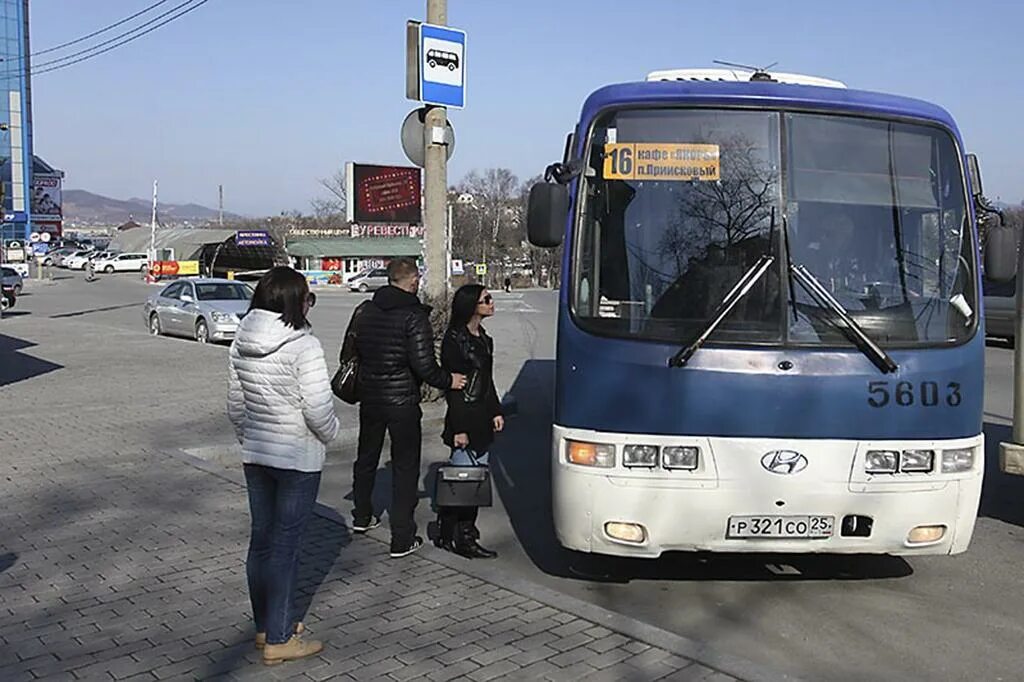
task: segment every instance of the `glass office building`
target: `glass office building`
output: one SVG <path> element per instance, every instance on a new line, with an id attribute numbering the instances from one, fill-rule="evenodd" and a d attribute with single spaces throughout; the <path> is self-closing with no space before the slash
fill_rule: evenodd
<path id="1" fill-rule="evenodd" d="M 31 91 L 28 64 L 29 49 L 28 12 L 28 0 L 0 0 L 0 96 L 0 178 L 3 190 L 3 215 L 2 234 L 5 245 L 11 240 L 26 240 L 31 231 L 32 143 Z"/>

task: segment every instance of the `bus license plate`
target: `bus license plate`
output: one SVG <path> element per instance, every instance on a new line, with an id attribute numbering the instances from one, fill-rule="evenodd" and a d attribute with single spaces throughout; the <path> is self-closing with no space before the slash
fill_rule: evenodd
<path id="1" fill-rule="evenodd" d="M 834 534 L 834 516 L 770 516 L 730 516 L 728 523 L 727 538 L 781 538 L 786 539 L 829 538 Z"/>

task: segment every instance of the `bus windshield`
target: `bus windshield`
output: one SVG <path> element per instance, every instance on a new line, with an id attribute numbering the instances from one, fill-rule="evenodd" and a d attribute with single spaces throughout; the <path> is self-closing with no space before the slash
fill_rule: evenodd
<path id="1" fill-rule="evenodd" d="M 951 135 L 938 127 L 897 121 L 793 112 L 693 109 L 619 110 L 599 118 L 590 136 L 574 260 L 573 315 L 580 325 L 594 333 L 683 343 L 700 334 L 727 293 L 764 254 L 775 257 L 771 267 L 714 331 L 708 342 L 845 346 L 852 343 L 834 316 L 790 275 L 790 266 L 805 266 L 876 343 L 887 348 L 963 342 L 976 330 L 977 311 L 972 244 L 958 152 Z"/>

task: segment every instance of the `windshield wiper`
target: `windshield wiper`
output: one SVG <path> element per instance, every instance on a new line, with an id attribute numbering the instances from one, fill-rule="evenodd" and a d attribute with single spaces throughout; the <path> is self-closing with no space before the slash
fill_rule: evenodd
<path id="1" fill-rule="evenodd" d="M 682 349 L 669 359 L 669 367 L 683 367 L 694 354 L 707 340 L 726 317 L 763 276 L 774 261 L 775 257 L 768 255 L 762 255 L 756 263 L 749 269 L 743 275 L 718 305 L 714 314 L 709 322 L 693 342 Z"/>
<path id="2" fill-rule="evenodd" d="M 832 311 L 844 324 L 847 335 L 868 358 L 884 373 L 895 373 L 899 367 L 894 360 L 867 334 L 863 328 L 817 279 L 802 265 L 797 265 L 790 263 L 790 271 L 813 298 L 817 301 L 819 305 Z"/>

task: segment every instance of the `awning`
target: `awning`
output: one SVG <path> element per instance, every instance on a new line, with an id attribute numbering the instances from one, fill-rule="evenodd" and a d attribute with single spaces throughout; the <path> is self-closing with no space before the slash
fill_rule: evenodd
<path id="1" fill-rule="evenodd" d="M 377 257 L 416 257 L 421 254 L 422 244 L 420 239 L 407 237 L 358 238 L 340 237 L 325 239 L 301 239 L 289 240 L 286 247 L 289 255 L 301 257 L 340 257 L 344 258 Z"/>

